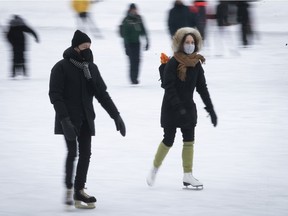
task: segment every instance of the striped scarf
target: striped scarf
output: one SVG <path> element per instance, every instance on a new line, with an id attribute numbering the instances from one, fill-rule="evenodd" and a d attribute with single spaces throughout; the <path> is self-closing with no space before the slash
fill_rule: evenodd
<path id="1" fill-rule="evenodd" d="M 87 62 L 82 62 L 82 63 L 75 60 L 71 58 L 70 57 L 70 62 L 77 67 L 82 70 L 83 70 L 84 74 L 84 75 L 88 80 L 92 78 L 89 68 L 89 63 Z"/>

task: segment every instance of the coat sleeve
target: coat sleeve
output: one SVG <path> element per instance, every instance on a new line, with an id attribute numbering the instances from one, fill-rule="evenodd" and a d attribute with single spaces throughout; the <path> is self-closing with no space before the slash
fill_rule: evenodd
<path id="1" fill-rule="evenodd" d="M 49 94 L 50 100 L 54 107 L 56 114 L 59 118 L 60 121 L 64 118 L 69 116 L 66 106 L 64 102 L 64 87 L 65 75 L 63 69 L 59 63 L 57 63 L 52 69 L 51 71 L 49 87 Z"/>
<path id="2" fill-rule="evenodd" d="M 97 66 L 93 69 L 94 72 L 92 76 L 92 81 L 91 79 L 90 83 L 94 92 L 95 97 L 101 105 L 106 111 L 112 119 L 115 119 L 119 114 L 119 112 L 116 106 L 107 91 L 107 87 L 103 79 L 102 78 Z"/>
<path id="3" fill-rule="evenodd" d="M 144 22 L 141 16 L 139 14 L 139 18 L 141 26 L 142 32 L 141 30 L 141 35 L 145 36 L 146 38 L 147 39 L 148 39 L 148 35 L 147 30 L 145 27 Z"/>
<path id="4" fill-rule="evenodd" d="M 211 100 L 210 95 L 208 90 L 206 81 L 203 68 L 202 69 L 201 63 L 198 63 L 199 71 L 198 77 L 196 85 L 196 91 L 199 93 L 202 100 L 206 107 L 210 109 L 210 108 L 213 109 L 213 105 Z"/>
<path id="5" fill-rule="evenodd" d="M 39 41 L 39 39 L 35 31 L 34 31 L 29 27 L 25 25 L 24 27 L 23 25 L 23 32 L 29 33 L 32 34 L 37 42 Z"/>
<path id="6" fill-rule="evenodd" d="M 181 109 L 183 105 L 182 104 L 177 92 L 175 84 L 177 77 L 177 72 L 176 72 L 178 64 L 174 58 L 172 58 L 166 65 L 164 70 L 163 77 L 163 81 L 162 86 L 165 90 L 165 96 L 168 101 L 173 108 L 174 109 Z"/>

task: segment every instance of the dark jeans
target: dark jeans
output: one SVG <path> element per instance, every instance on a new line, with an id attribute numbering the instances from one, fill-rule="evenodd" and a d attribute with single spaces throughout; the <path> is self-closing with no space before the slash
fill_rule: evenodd
<path id="1" fill-rule="evenodd" d="M 13 49 L 13 58 L 12 73 L 12 77 L 15 77 L 17 72 L 18 71 L 22 71 L 24 76 L 28 75 L 27 74 L 26 72 L 25 61 L 24 54 L 24 50 Z"/>
<path id="2" fill-rule="evenodd" d="M 65 173 L 65 183 L 67 188 L 70 189 L 73 187 L 73 182 L 74 162 L 77 155 L 77 142 L 78 140 L 79 157 L 76 170 L 76 174 L 75 178 L 74 187 L 76 190 L 80 190 L 84 188 L 86 182 L 87 174 L 89 166 L 91 153 L 91 135 L 87 121 L 84 121 L 80 129 L 80 132 L 78 138 L 77 136 L 77 141 L 70 141 L 66 140 L 67 148 L 68 152 L 66 160 Z"/>
<path id="3" fill-rule="evenodd" d="M 174 146 L 173 145 L 176 133 L 176 129 L 178 128 L 164 128 L 164 138 L 162 142 L 167 146 L 170 147 Z M 183 139 L 183 143 L 184 142 L 194 141 L 195 130 L 194 126 L 193 128 L 187 129 L 183 129 L 181 128 L 182 135 Z"/>
<path id="4" fill-rule="evenodd" d="M 138 84 L 139 69 L 140 59 L 140 43 L 127 43 L 126 45 L 125 43 L 126 54 L 129 58 L 130 68 L 130 79 L 133 84 Z"/>
<path id="5" fill-rule="evenodd" d="M 249 24 L 242 24 L 241 27 L 242 39 L 242 43 L 244 46 L 249 45 L 248 40 L 249 34 L 250 36 L 251 30 Z"/>

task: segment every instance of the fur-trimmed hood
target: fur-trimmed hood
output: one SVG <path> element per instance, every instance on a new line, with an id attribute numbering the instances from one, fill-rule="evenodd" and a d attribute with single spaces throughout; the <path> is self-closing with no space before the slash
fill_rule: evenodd
<path id="1" fill-rule="evenodd" d="M 198 48 L 199 49 L 195 51 L 198 52 L 201 50 L 202 46 L 202 38 L 200 33 L 197 29 L 189 27 L 184 27 L 179 29 L 178 29 L 174 35 L 172 41 L 172 48 L 173 52 L 178 52 L 180 50 L 181 42 L 186 34 L 190 33 L 194 35 L 196 38 L 195 44 Z"/>

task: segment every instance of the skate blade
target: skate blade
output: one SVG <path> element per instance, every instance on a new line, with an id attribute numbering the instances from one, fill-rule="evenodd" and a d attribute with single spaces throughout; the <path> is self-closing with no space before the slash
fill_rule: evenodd
<path id="1" fill-rule="evenodd" d="M 194 186 L 196 187 L 192 186 L 190 187 L 186 186 L 188 187 L 183 187 L 183 190 L 192 190 L 199 191 L 204 189 L 203 186 Z"/>
<path id="2" fill-rule="evenodd" d="M 183 183 L 185 187 L 182 189 L 187 190 L 203 190 L 203 185 L 194 186 L 188 183 L 184 182 Z"/>
<path id="3" fill-rule="evenodd" d="M 95 203 L 85 203 L 80 201 L 76 201 L 75 199 L 75 205 L 74 203 L 75 207 L 75 208 L 82 209 L 94 209 L 95 207 Z"/>

